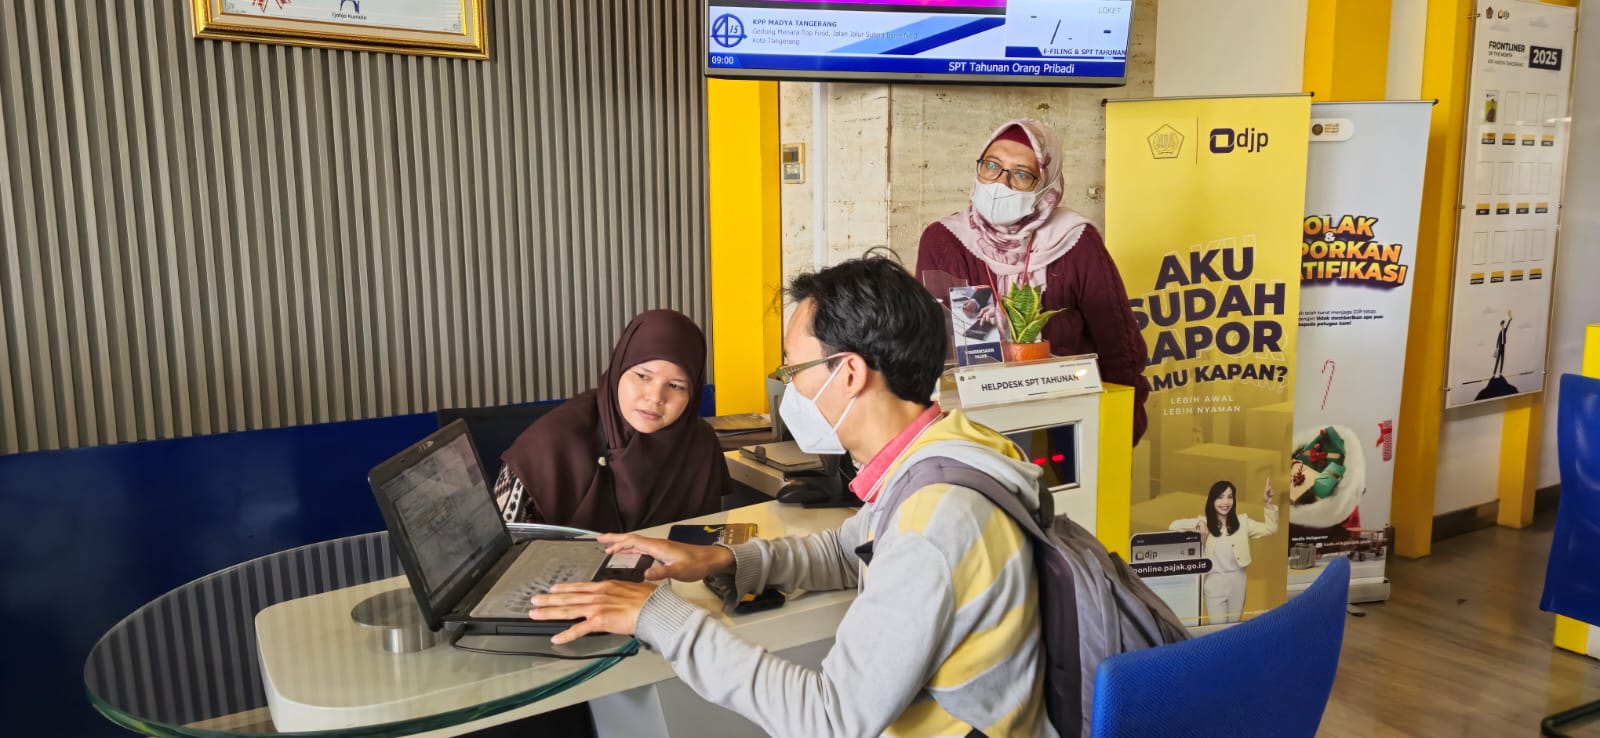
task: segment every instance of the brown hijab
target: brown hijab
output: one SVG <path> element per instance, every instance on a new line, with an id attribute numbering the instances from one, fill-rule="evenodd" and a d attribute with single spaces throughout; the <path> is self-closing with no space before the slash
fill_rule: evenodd
<path id="1" fill-rule="evenodd" d="M 576 396 L 531 425 L 501 457 L 524 486 L 524 517 L 529 521 L 578 527 L 603 532 L 626 532 L 718 511 L 728 469 L 713 430 L 698 415 L 704 383 L 707 348 L 703 332 L 689 317 L 671 310 L 652 310 L 636 316 L 623 331 L 597 388 Z M 617 383 L 626 371 L 644 362 L 661 359 L 677 364 L 690 376 L 690 402 L 676 422 L 650 435 L 637 432 L 625 420 L 616 399 Z"/>

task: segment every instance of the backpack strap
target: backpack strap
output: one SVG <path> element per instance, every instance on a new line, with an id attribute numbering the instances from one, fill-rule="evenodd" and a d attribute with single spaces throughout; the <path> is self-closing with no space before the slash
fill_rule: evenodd
<path id="1" fill-rule="evenodd" d="M 981 494 L 1002 510 L 1030 537 L 1047 545 L 1052 545 L 1044 531 L 1048 521 L 1053 520 L 1053 500 L 1041 481 L 1039 485 L 1040 510 L 1036 515 L 1027 510 L 1021 498 L 994 478 L 969 465 L 948 457 L 932 456 L 913 461 L 906 469 L 899 472 L 878 503 L 877 517 L 874 521 L 874 540 L 881 538 L 896 510 L 911 495 L 922 488 L 935 484 L 948 484 L 973 490 Z"/>
<path id="2" fill-rule="evenodd" d="M 1083 693 L 1085 678 L 1082 671 L 1083 658 L 1079 650 L 1080 627 L 1075 573 L 1040 521 L 1053 521 L 1053 500 L 1041 480 L 1039 484 L 1040 518 L 1027 510 L 1020 496 L 991 476 L 970 465 L 946 456 L 930 456 L 912 461 L 895 479 L 880 501 L 874 524 L 874 541 L 883 536 L 896 509 L 916 491 L 934 484 L 947 484 L 977 491 L 1011 518 L 1032 541 L 1040 612 L 1041 645 L 1046 655 L 1045 686 L 1047 717 L 1063 736 L 1075 735 L 1070 726 L 1086 726 Z"/>

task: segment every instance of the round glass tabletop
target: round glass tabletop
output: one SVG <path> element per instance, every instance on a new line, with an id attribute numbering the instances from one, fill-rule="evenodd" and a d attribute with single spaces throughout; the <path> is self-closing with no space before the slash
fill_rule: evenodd
<path id="1" fill-rule="evenodd" d="M 146 736 L 203 738 L 276 735 L 339 736 L 407 735 L 460 725 L 549 698 L 604 671 L 638 648 L 637 640 L 616 636 L 584 638 L 577 647 L 553 648 L 546 637 L 464 638 L 459 646 L 562 655 L 568 658 L 479 654 L 424 637 L 399 638 L 357 620 L 371 617 L 371 597 L 408 588 L 385 532 L 334 540 L 281 552 L 220 571 L 175 589 L 135 611 L 103 636 L 88 656 L 84 675 L 89 701 L 111 721 Z"/>

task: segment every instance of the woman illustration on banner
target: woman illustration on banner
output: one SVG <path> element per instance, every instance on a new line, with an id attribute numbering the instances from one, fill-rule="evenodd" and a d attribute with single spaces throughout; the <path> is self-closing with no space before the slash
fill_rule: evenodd
<path id="1" fill-rule="evenodd" d="M 1259 522 L 1237 512 L 1237 494 L 1233 483 L 1223 480 L 1213 484 L 1207 496 L 1203 517 L 1174 520 L 1168 530 L 1200 532 L 1202 539 L 1203 554 L 1212 562 L 1211 571 L 1203 576 L 1202 588 L 1204 593 L 1207 624 L 1237 623 L 1244 608 L 1246 588 L 1246 569 L 1251 563 L 1250 539 L 1273 536 L 1278 528 L 1278 513 L 1270 480 L 1266 483 L 1264 491 L 1264 522 Z"/>
<path id="2" fill-rule="evenodd" d="M 1061 310 L 1045 326 L 1041 335 L 1056 356 L 1096 353 L 1104 380 L 1135 388 L 1132 442 L 1136 444 L 1146 429 L 1145 401 L 1151 389 L 1143 371 L 1149 354 L 1130 307 L 1123 281 L 1097 229 L 1083 216 L 1062 206 L 1064 155 L 1054 133 L 1040 121 L 1020 118 L 1000 125 L 977 151 L 969 207 L 928 225 L 920 238 L 916 268 L 919 281 L 929 272 L 942 271 L 972 286 L 992 286 L 996 301 L 1003 300 L 1014 284 L 1029 284 L 1043 290 L 1041 310 Z M 1002 312 L 992 304 L 976 316 L 979 322 L 998 324 Z M 949 295 L 934 295 L 943 302 Z"/>

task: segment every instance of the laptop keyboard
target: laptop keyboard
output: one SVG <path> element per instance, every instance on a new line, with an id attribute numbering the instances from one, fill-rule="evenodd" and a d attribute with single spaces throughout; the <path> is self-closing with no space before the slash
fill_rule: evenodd
<path id="1" fill-rule="evenodd" d="M 473 618 L 526 618 L 534 595 L 545 593 L 555 584 L 574 581 L 592 581 L 606 557 L 604 545 L 594 541 L 564 542 L 533 540 L 529 544 L 498 581 L 494 589 L 484 596 L 471 612 Z"/>

